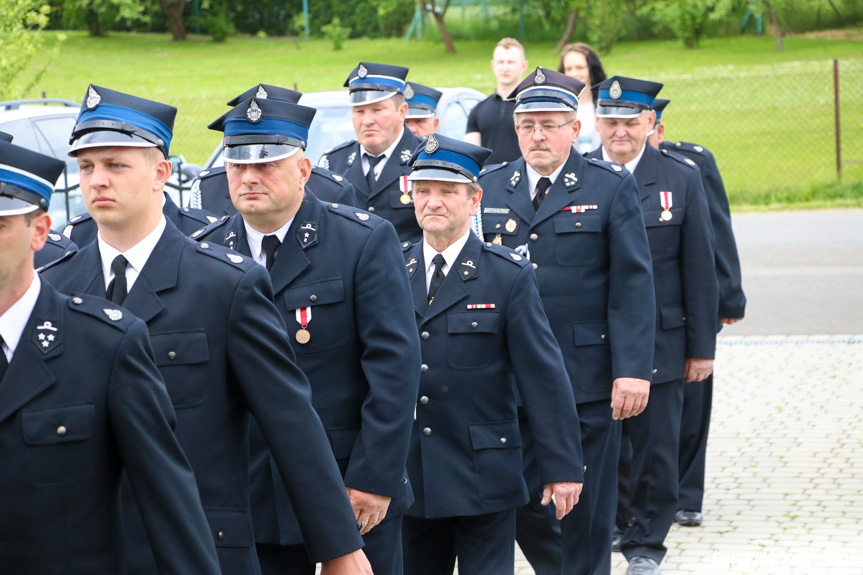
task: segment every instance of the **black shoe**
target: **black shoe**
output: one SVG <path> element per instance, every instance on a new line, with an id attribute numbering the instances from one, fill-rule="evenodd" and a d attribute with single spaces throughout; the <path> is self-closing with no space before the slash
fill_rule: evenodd
<path id="1" fill-rule="evenodd" d="M 703 514 L 698 511 L 694 511 L 678 510 L 675 515 L 675 522 L 684 527 L 688 527 L 701 526 L 703 519 Z"/>
<path id="2" fill-rule="evenodd" d="M 611 548 L 613 552 L 620 552 L 621 548 L 620 546 L 624 530 L 615 525 L 613 532 L 612 544 Z"/>
<path id="3" fill-rule="evenodd" d="M 626 575 L 660 575 L 659 564 L 653 559 L 645 557 L 636 556 L 629 559 L 629 565 L 626 571 Z"/>

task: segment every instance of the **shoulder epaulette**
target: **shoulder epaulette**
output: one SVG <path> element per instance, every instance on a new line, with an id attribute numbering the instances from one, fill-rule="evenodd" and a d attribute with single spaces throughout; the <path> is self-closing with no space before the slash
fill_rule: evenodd
<path id="1" fill-rule="evenodd" d="M 222 226 L 226 224 L 228 220 L 228 216 L 224 216 L 215 221 L 211 222 L 199 229 L 192 233 L 189 237 L 194 240 L 197 240 Z"/>
<path id="2" fill-rule="evenodd" d="M 75 216 L 68 221 L 64 227 L 62 234 L 67 237 L 71 239 L 71 230 L 74 226 L 82 223 L 93 218 L 86 211 L 85 213 Z"/>
<path id="3" fill-rule="evenodd" d="M 676 161 L 692 169 L 696 168 L 697 164 L 691 159 L 680 154 L 675 153 L 665 149 L 661 150 L 661 152 L 663 155 Z"/>
<path id="4" fill-rule="evenodd" d="M 67 298 L 68 306 L 71 310 L 94 317 L 125 332 L 137 319 L 134 315 L 112 303 L 98 297 L 84 294 L 73 294 Z"/>
<path id="5" fill-rule="evenodd" d="M 219 218 L 210 212 L 201 209 L 185 207 L 180 209 L 181 215 L 200 222 L 204 224 L 210 224 L 218 222 Z"/>
<path id="6" fill-rule="evenodd" d="M 46 242 L 50 243 L 64 249 L 72 248 L 75 249 L 78 247 L 69 238 L 52 230 L 50 230 L 47 236 Z"/>
<path id="7" fill-rule="evenodd" d="M 339 174 L 332 171 L 323 167 L 318 166 L 314 166 L 312 169 L 313 173 L 315 173 L 330 180 L 332 180 L 343 186 L 346 184 L 344 182 L 345 178 Z"/>
<path id="8" fill-rule="evenodd" d="M 224 166 L 220 166 L 212 168 L 203 170 L 196 175 L 196 179 L 200 180 L 219 175 L 224 174 L 226 170 Z"/>
<path id="9" fill-rule="evenodd" d="M 357 208 L 337 203 L 327 204 L 329 211 L 337 214 L 351 221 L 356 222 L 370 228 L 374 228 L 379 223 L 380 218 Z"/>
<path id="10" fill-rule="evenodd" d="M 700 154 L 706 155 L 710 153 L 707 149 L 702 146 L 692 143 L 680 141 L 675 143 L 673 147 L 680 150 L 689 151 Z"/>
<path id="11" fill-rule="evenodd" d="M 484 250 L 489 252 L 520 267 L 524 267 L 530 264 L 528 259 L 505 246 L 495 244 L 490 242 L 484 242 L 483 245 Z"/>
<path id="12" fill-rule="evenodd" d="M 411 242 L 405 241 L 406 242 L 402 242 L 401 246 L 404 252 L 406 253 L 411 250 L 413 244 Z"/>
<path id="13" fill-rule="evenodd" d="M 206 241 L 203 241 L 196 244 L 196 249 L 198 253 L 205 254 L 219 261 L 238 269 L 245 270 L 251 269 L 253 265 L 258 265 L 252 258 L 242 255 L 226 247 Z"/>
<path id="14" fill-rule="evenodd" d="M 510 162 L 505 162 L 501 163 L 483 167 L 480 173 L 480 177 L 484 176 L 500 169 L 508 165 Z"/>
<path id="15" fill-rule="evenodd" d="M 342 143 L 332 148 L 323 154 L 322 158 L 330 155 L 336 152 L 346 148 L 356 143 L 356 140 L 349 140 Z"/>
<path id="16" fill-rule="evenodd" d="M 605 161 L 594 158 L 590 158 L 588 161 L 588 165 L 594 165 L 605 169 L 610 172 L 617 174 L 619 177 L 623 177 L 630 172 L 623 166 L 614 162 Z"/>
<path id="17" fill-rule="evenodd" d="M 51 268 L 61 263 L 70 259 L 78 253 L 77 250 L 73 250 L 65 252 L 62 256 L 55 260 L 54 260 L 35 270 L 38 273 Z"/>

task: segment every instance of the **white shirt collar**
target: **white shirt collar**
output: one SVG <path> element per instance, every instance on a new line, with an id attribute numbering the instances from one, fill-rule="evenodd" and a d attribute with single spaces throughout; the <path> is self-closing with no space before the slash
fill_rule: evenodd
<path id="1" fill-rule="evenodd" d="M 34 277 L 28 289 L 4 314 L 0 315 L 0 334 L 4 342 L 2 349 L 10 363 L 38 299 L 41 287 L 41 281 L 38 274 L 34 272 Z"/>
<path id="2" fill-rule="evenodd" d="M 114 259 L 119 255 L 123 255 L 128 262 L 126 270 L 127 286 L 127 293 L 129 292 L 137 279 L 164 231 L 166 226 L 166 218 L 162 215 L 156 227 L 143 239 L 137 244 L 125 252 L 121 252 L 104 242 L 100 234 L 96 235 L 101 258 L 103 275 L 106 289 L 114 277 L 111 265 Z"/>
<path id="3" fill-rule="evenodd" d="M 624 166 L 629 172 L 633 174 L 640 160 L 643 155 L 647 145 L 650 145 L 646 142 L 645 146 L 635 158 L 624 164 Z M 608 161 L 612 161 L 608 155 L 603 145 L 602 150 L 602 154 L 603 160 Z"/>
<path id="4" fill-rule="evenodd" d="M 553 172 L 548 176 L 543 176 L 537 172 L 525 161 L 525 165 L 531 199 L 535 198 L 537 184 L 540 178 L 545 177 L 549 178 L 552 184 L 552 186 L 566 164 L 566 160 Z M 570 153 L 575 153 L 571 151 Z"/>
<path id="5" fill-rule="evenodd" d="M 375 178 L 377 179 L 380 175 L 389 159 L 395 152 L 395 150 L 404 135 L 405 126 L 403 126 L 399 135 L 389 147 L 381 154 L 384 158 L 375 165 Z M 373 155 L 364 148 L 364 146 L 360 145 L 360 155 L 364 174 L 368 174 L 369 161 L 366 157 L 366 154 Z"/>
<path id="6" fill-rule="evenodd" d="M 472 230 L 468 228 L 467 232 L 441 253 L 445 259 L 446 263 L 442 269 L 445 276 L 452 266 L 468 240 Z M 435 267 L 433 259 L 439 253 L 433 248 L 423 239 L 422 243 L 424 260 L 426 264 L 426 283 L 427 293 L 431 280 Z"/>
<path id="7" fill-rule="evenodd" d="M 262 250 L 262 243 L 264 235 L 276 235 L 282 244 L 287 232 L 295 218 L 291 218 L 286 224 L 271 234 L 265 234 L 258 231 L 253 228 L 244 220 L 243 221 L 247 236 L 247 240 L 253 259 L 258 263 L 262 265 L 266 265 L 266 255 Z"/>

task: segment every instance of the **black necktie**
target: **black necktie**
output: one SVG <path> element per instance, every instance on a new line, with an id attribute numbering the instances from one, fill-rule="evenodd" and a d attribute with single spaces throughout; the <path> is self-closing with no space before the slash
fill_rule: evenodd
<path id="1" fill-rule="evenodd" d="M 537 183 L 536 188 L 536 194 L 532 201 L 533 205 L 534 211 L 537 212 L 544 199 L 551 184 L 550 178 L 545 177 L 541 177 Z"/>
<path id="2" fill-rule="evenodd" d="M 265 235 L 262 240 L 262 249 L 266 256 L 266 261 L 265 265 L 267 270 L 271 270 L 275 259 L 276 253 L 281 244 L 280 241 L 276 235 Z"/>
<path id="3" fill-rule="evenodd" d="M 4 342 L 2 336 L 0 336 L 0 381 L 2 381 L 8 366 L 8 361 L 4 351 L 3 350 L 3 344 Z"/>
<path id="4" fill-rule="evenodd" d="M 366 175 L 369 190 L 373 191 L 376 179 L 374 172 L 376 165 L 386 157 L 383 154 L 379 156 L 372 156 L 366 152 L 364 155 L 367 159 L 369 163 L 369 169 Z"/>
<path id="5" fill-rule="evenodd" d="M 126 267 L 128 262 L 124 256 L 119 255 L 112 261 L 111 268 L 115 278 L 109 284 L 106 294 L 108 300 L 121 306 L 127 295 L 127 289 Z"/>
<path id="6" fill-rule="evenodd" d="M 432 302 L 445 276 L 443 272 L 443 268 L 446 263 L 445 259 L 441 254 L 437 254 L 433 259 L 433 263 L 435 264 L 435 269 L 430 284 L 428 294 L 429 304 Z"/>

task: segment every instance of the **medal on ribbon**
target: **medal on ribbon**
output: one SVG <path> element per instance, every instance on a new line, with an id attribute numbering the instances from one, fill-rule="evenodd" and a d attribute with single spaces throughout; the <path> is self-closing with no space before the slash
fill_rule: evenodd
<path id="1" fill-rule="evenodd" d="M 295 337 L 298 343 L 305 344 L 310 341 L 310 334 L 307 329 L 308 324 L 312 318 L 312 307 L 306 307 L 304 308 L 299 308 L 295 310 L 296 319 L 302 328 L 296 332 Z"/>
<path id="2" fill-rule="evenodd" d="M 411 198 L 410 194 L 411 188 L 411 184 L 408 180 L 408 175 L 404 175 L 400 177 L 399 182 L 400 191 L 402 192 L 400 199 L 401 204 L 407 205 L 411 203 Z"/>
<path id="3" fill-rule="evenodd" d="M 670 221 L 672 218 L 672 214 L 670 210 L 672 206 L 672 192 L 668 191 L 660 191 L 660 199 L 663 210 L 660 216 L 662 221 Z"/>

